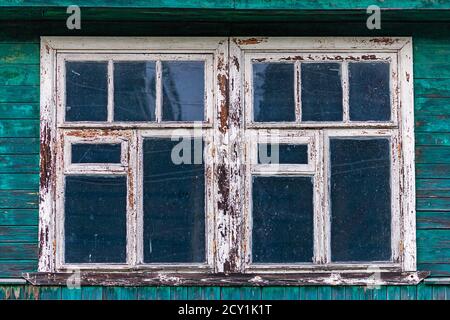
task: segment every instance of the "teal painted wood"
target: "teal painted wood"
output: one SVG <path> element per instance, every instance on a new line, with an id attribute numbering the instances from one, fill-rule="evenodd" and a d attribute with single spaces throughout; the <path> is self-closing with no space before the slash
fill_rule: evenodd
<path id="1" fill-rule="evenodd" d="M 81 296 L 82 300 L 102 300 L 103 296 L 103 288 L 98 286 L 87 286 L 81 288 Z"/>
<path id="2" fill-rule="evenodd" d="M 62 287 L 50 286 L 48 287 L 43 287 L 39 288 L 39 299 L 42 300 L 60 300 L 62 296 L 61 295 Z"/>
<path id="3" fill-rule="evenodd" d="M 435 300 L 446 300 L 450 297 L 447 297 L 447 291 L 445 286 L 433 286 L 432 293 L 432 299 Z"/>
<path id="4" fill-rule="evenodd" d="M 381 286 L 376 288 L 375 288 L 372 293 L 372 299 L 375 300 L 386 300 L 387 298 L 387 287 L 385 286 Z"/>
<path id="5" fill-rule="evenodd" d="M 387 300 L 400 300 L 401 298 L 401 287 L 399 286 L 387 286 L 386 291 L 387 294 L 386 295 Z"/>
<path id="6" fill-rule="evenodd" d="M 34 226 L 38 225 L 38 209 L 0 209 L 0 225 L 7 225 L 14 226 L 12 225 Z"/>
<path id="7" fill-rule="evenodd" d="M 240 288 L 241 294 L 241 300 L 260 300 L 261 298 L 261 288 L 257 287 L 242 287 Z"/>
<path id="8" fill-rule="evenodd" d="M 239 300 L 241 297 L 241 292 L 239 287 L 225 287 L 221 288 L 221 299 L 224 300 Z"/>
<path id="9" fill-rule="evenodd" d="M 345 287 L 343 286 L 338 286 L 336 287 L 331 287 L 331 296 L 332 300 L 344 300 L 346 299 L 345 292 Z"/>
<path id="10" fill-rule="evenodd" d="M 318 298 L 318 287 L 314 286 L 304 286 L 306 287 L 302 287 L 298 288 L 298 298 L 301 300 L 317 300 Z"/>
<path id="11" fill-rule="evenodd" d="M 64 300 L 81 300 L 82 298 L 82 292 L 81 288 L 75 288 L 61 287 L 61 299 Z"/>
<path id="12" fill-rule="evenodd" d="M 186 287 L 174 287 L 170 288 L 170 299 L 173 300 L 187 300 L 188 298 L 188 288 Z"/>
<path id="13" fill-rule="evenodd" d="M 431 286 L 426 285 L 422 283 L 417 286 L 417 300 L 432 300 L 432 295 L 433 287 Z"/>
<path id="14" fill-rule="evenodd" d="M 330 300 L 332 299 L 331 288 L 326 286 L 321 286 L 317 288 L 317 292 L 318 300 Z"/>
<path id="15" fill-rule="evenodd" d="M 39 119 L 39 103 L 0 103 L 0 119 Z M 36 66 L 34 71 L 38 72 L 40 66 Z"/>

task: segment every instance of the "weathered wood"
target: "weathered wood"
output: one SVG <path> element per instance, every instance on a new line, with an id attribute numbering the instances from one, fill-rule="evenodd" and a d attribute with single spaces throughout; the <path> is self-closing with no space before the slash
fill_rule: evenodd
<path id="1" fill-rule="evenodd" d="M 19 208 L 17 209 L 38 208 L 39 193 L 38 191 L 24 190 L 0 190 L 0 207 L 1 209 L 5 208 L 10 209 Z"/>
<path id="2" fill-rule="evenodd" d="M 150 286 L 154 285 L 181 286 L 189 285 L 204 286 L 286 286 L 313 285 L 365 285 L 369 284 L 390 285 L 413 285 L 421 282 L 424 278 L 428 276 L 429 272 L 423 271 L 421 272 L 380 272 L 379 279 L 376 284 L 373 279 L 373 273 L 337 273 L 267 274 L 195 274 L 197 273 L 188 274 L 152 273 L 144 272 L 115 272 L 111 273 L 93 272 L 80 272 L 80 281 L 81 285 L 126 286 Z M 65 285 L 72 273 L 28 273 L 23 275 L 32 285 L 50 285 L 54 286 Z"/>
<path id="3" fill-rule="evenodd" d="M 18 260 L 33 260 L 37 259 L 37 242 L 31 243 L 0 243 L 0 250 L 1 254 L 0 256 L 0 260 L 10 259 L 11 260 L 17 259 Z"/>
<path id="4" fill-rule="evenodd" d="M 0 226 L 0 242 L 6 242 L 10 243 L 14 242 L 36 242 L 37 238 L 37 226 Z"/>

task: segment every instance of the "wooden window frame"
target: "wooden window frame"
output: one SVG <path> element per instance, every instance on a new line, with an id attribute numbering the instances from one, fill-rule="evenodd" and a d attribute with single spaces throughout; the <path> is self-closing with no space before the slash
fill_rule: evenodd
<path id="1" fill-rule="evenodd" d="M 73 269 L 82 269 L 85 275 L 84 281 L 89 284 L 113 284 L 117 282 L 136 285 L 144 283 L 218 285 L 248 284 L 252 285 L 351 284 L 374 283 L 372 276 L 374 269 L 381 273 L 379 284 L 411 284 L 420 282 L 428 273 L 417 271 L 416 260 L 414 139 L 412 65 L 412 39 L 407 37 L 395 38 L 319 38 L 259 38 L 255 37 L 243 38 L 59 37 L 41 37 L 41 144 L 40 175 L 39 258 L 38 272 L 26 276 L 34 284 L 57 283 L 68 276 Z M 136 229 L 142 210 L 138 194 L 142 184 L 138 177 L 142 169 L 142 139 L 147 136 L 167 136 L 175 128 L 185 128 L 194 137 L 196 128 L 203 129 L 202 135 L 208 147 L 204 153 L 211 163 L 205 167 L 207 193 L 206 198 L 207 264 L 179 264 L 139 265 L 139 254 L 127 255 L 127 265 L 105 266 L 64 265 L 58 256 L 62 251 L 57 217 L 61 209 L 61 184 L 64 156 L 63 138 L 58 130 L 65 130 L 74 135 L 73 141 L 89 142 L 123 140 L 122 150 L 140 150 L 128 153 L 124 163 L 116 167 L 71 165 L 71 170 L 92 170 L 96 174 L 104 172 L 128 175 L 128 188 L 133 200 L 128 200 L 127 239 L 135 238 L 127 244 L 127 252 L 141 250 Z M 249 177 L 270 172 L 271 166 L 253 165 L 255 148 L 254 135 L 272 137 L 272 130 L 280 130 L 277 134 L 283 143 L 307 142 L 309 165 L 282 165 L 277 174 L 304 174 L 314 176 L 314 197 L 326 197 L 327 191 L 322 186 L 326 172 L 322 159 L 327 135 L 355 136 L 359 134 L 391 137 L 391 148 L 399 157 L 393 160 L 399 171 L 392 178 L 399 183 L 393 192 L 400 198 L 393 225 L 398 232 L 393 237 L 394 263 L 329 263 L 329 246 L 326 242 L 329 226 L 325 202 L 314 201 L 315 222 L 314 231 L 319 237 L 314 240 L 315 263 L 307 266 L 281 264 L 255 265 L 250 264 Z M 156 122 L 112 122 L 112 104 L 108 103 L 108 121 L 104 123 L 65 123 L 61 114 L 64 80 L 60 74 L 62 57 L 75 60 L 84 58 L 108 61 L 108 102 L 113 95 L 112 61 L 118 55 L 131 59 L 142 60 L 151 57 L 185 58 L 190 55 L 195 59 L 207 57 L 205 88 L 207 92 L 204 122 L 161 122 L 161 92 L 157 92 Z M 251 101 L 252 97 L 250 59 L 267 59 L 271 61 L 293 61 L 296 71 L 295 80 L 300 78 L 300 62 L 308 56 L 314 61 L 320 58 L 343 63 L 344 123 L 318 122 L 301 122 L 301 99 L 296 85 L 296 123 L 252 123 Z M 392 116 L 389 122 L 352 122 L 348 120 L 348 85 L 346 68 L 348 61 L 373 61 L 373 59 L 389 59 L 396 67 L 391 68 Z M 161 83 L 160 69 L 157 64 L 157 82 Z M 113 270 L 117 281 L 111 280 Z"/>

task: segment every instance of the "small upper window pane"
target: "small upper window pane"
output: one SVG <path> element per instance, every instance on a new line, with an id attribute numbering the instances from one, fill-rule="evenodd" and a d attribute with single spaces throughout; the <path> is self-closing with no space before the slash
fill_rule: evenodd
<path id="1" fill-rule="evenodd" d="M 389 63 L 383 62 L 377 62 L 367 63 L 349 63 L 349 94 L 350 116 L 350 121 L 389 121 L 391 113 L 390 104 L 390 68 Z"/>
<path id="2" fill-rule="evenodd" d="M 302 111 L 302 121 L 343 121 L 343 109 L 342 102 L 343 98 L 341 79 L 341 65 L 338 63 L 303 63 L 301 66 L 301 89 Z"/>
<path id="3" fill-rule="evenodd" d="M 258 144 L 258 163 L 261 164 L 308 164 L 308 146 L 305 144 Z"/>
<path id="4" fill-rule="evenodd" d="M 254 108 L 254 122 L 268 122 L 295 121 L 295 101 L 294 78 L 294 64 L 290 63 L 253 63 L 253 88 L 254 94 L 253 98 Z"/>
<path id="5" fill-rule="evenodd" d="M 107 62 L 66 62 L 66 108 L 65 121 L 107 121 L 107 106 L 108 102 L 107 83 Z"/>
<path id="6" fill-rule="evenodd" d="M 168 61 L 162 63 L 162 88 L 163 92 L 162 117 L 162 121 L 204 121 L 205 73 L 204 67 L 205 63 L 202 61 Z"/>
<path id="7" fill-rule="evenodd" d="M 72 144 L 72 148 L 71 152 L 72 158 L 72 163 L 121 163 L 121 144 L 99 144 L 83 143 L 81 144 Z"/>
<path id="8" fill-rule="evenodd" d="M 155 121 L 155 113 L 156 71 L 155 62 L 122 62 L 118 63 L 114 63 L 114 121 Z"/>

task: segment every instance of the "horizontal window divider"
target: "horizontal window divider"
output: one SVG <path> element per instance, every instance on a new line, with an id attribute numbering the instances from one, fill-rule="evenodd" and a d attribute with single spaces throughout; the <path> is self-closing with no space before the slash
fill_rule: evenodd
<path id="1" fill-rule="evenodd" d="M 412 272 L 381 272 L 376 274 L 372 271 L 366 272 L 348 272 L 344 273 L 332 272 L 273 274 L 261 274 L 255 273 L 239 274 L 183 273 L 139 272 L 79 272 L 80 286 L 186 286 L 190 285 L 201 286 L 274 286 L 343 285 L 416 285 L 425 279 L 431 273 L 426 271 Z M 35 273 L 24 273 L 24 278 L 33 285 L 40 286 L 50 285 L 55 286 L 66 285 L 74 274 L 70 272 L 62 273 L 52 273 L 39 272 Z"/>
<path id="2" fill-rule="evenodd" d="M 304 123 L 270 122 L 264 123 L 248 123 L 246 126 L 247 129 L 306 129 L 323 129 L 332 128 L 349 129 L 353 128 L 370 129 L 394 129 L 398 128 L 398 124 L 393 123 L 379 122 L 346 122 L 348 123 L 338 122 L 335 123 L 331 122 L 320 122 L 310 123 L 302 122 Z"/>
<path id="3" fill-rule="evenodd" d="M 95 164 L 95 165 L 86 166 L 82 165 L 71 165 L 63 171 L 65 175 L 75 175 L 80 174 L 84 175 L 93 174 L 97 175 L 101 174 L 110 175 L 124 175 L 128 174 L 127 167 L 121 165 L 117 166 L 111 165 L 112 166 L 107 166 Z"/>
<path id="4" fill-rule="evenodd" d="M 147 129 L 183 128 L 211 128 L 213 127 L 212 123 L 186 122 L 161 122 L 157 123 L 129 122 L 123 123 L 125 122 L 106 122 L 88 123 L 72 122 L 58 125 L 58 129 L 94 129 L 109 130 L 114 129 L 118 130 L 123 129 Z"/>
<path id="5" fill-rule="evenodd" d="M 285 168 L 273 169 L 269 167 L 266 167 L 260 168 L 257 167 L 252 169 L 251 174 L 254 175 L 284 175 L 291 176 L 289 175 L 296 176 L 313 176 L 315 175 L 315 171 L 311 170 L 307 170 L 303 169 L 304 170 L 293 168 L 288 168 L 290 169 Z"/>

